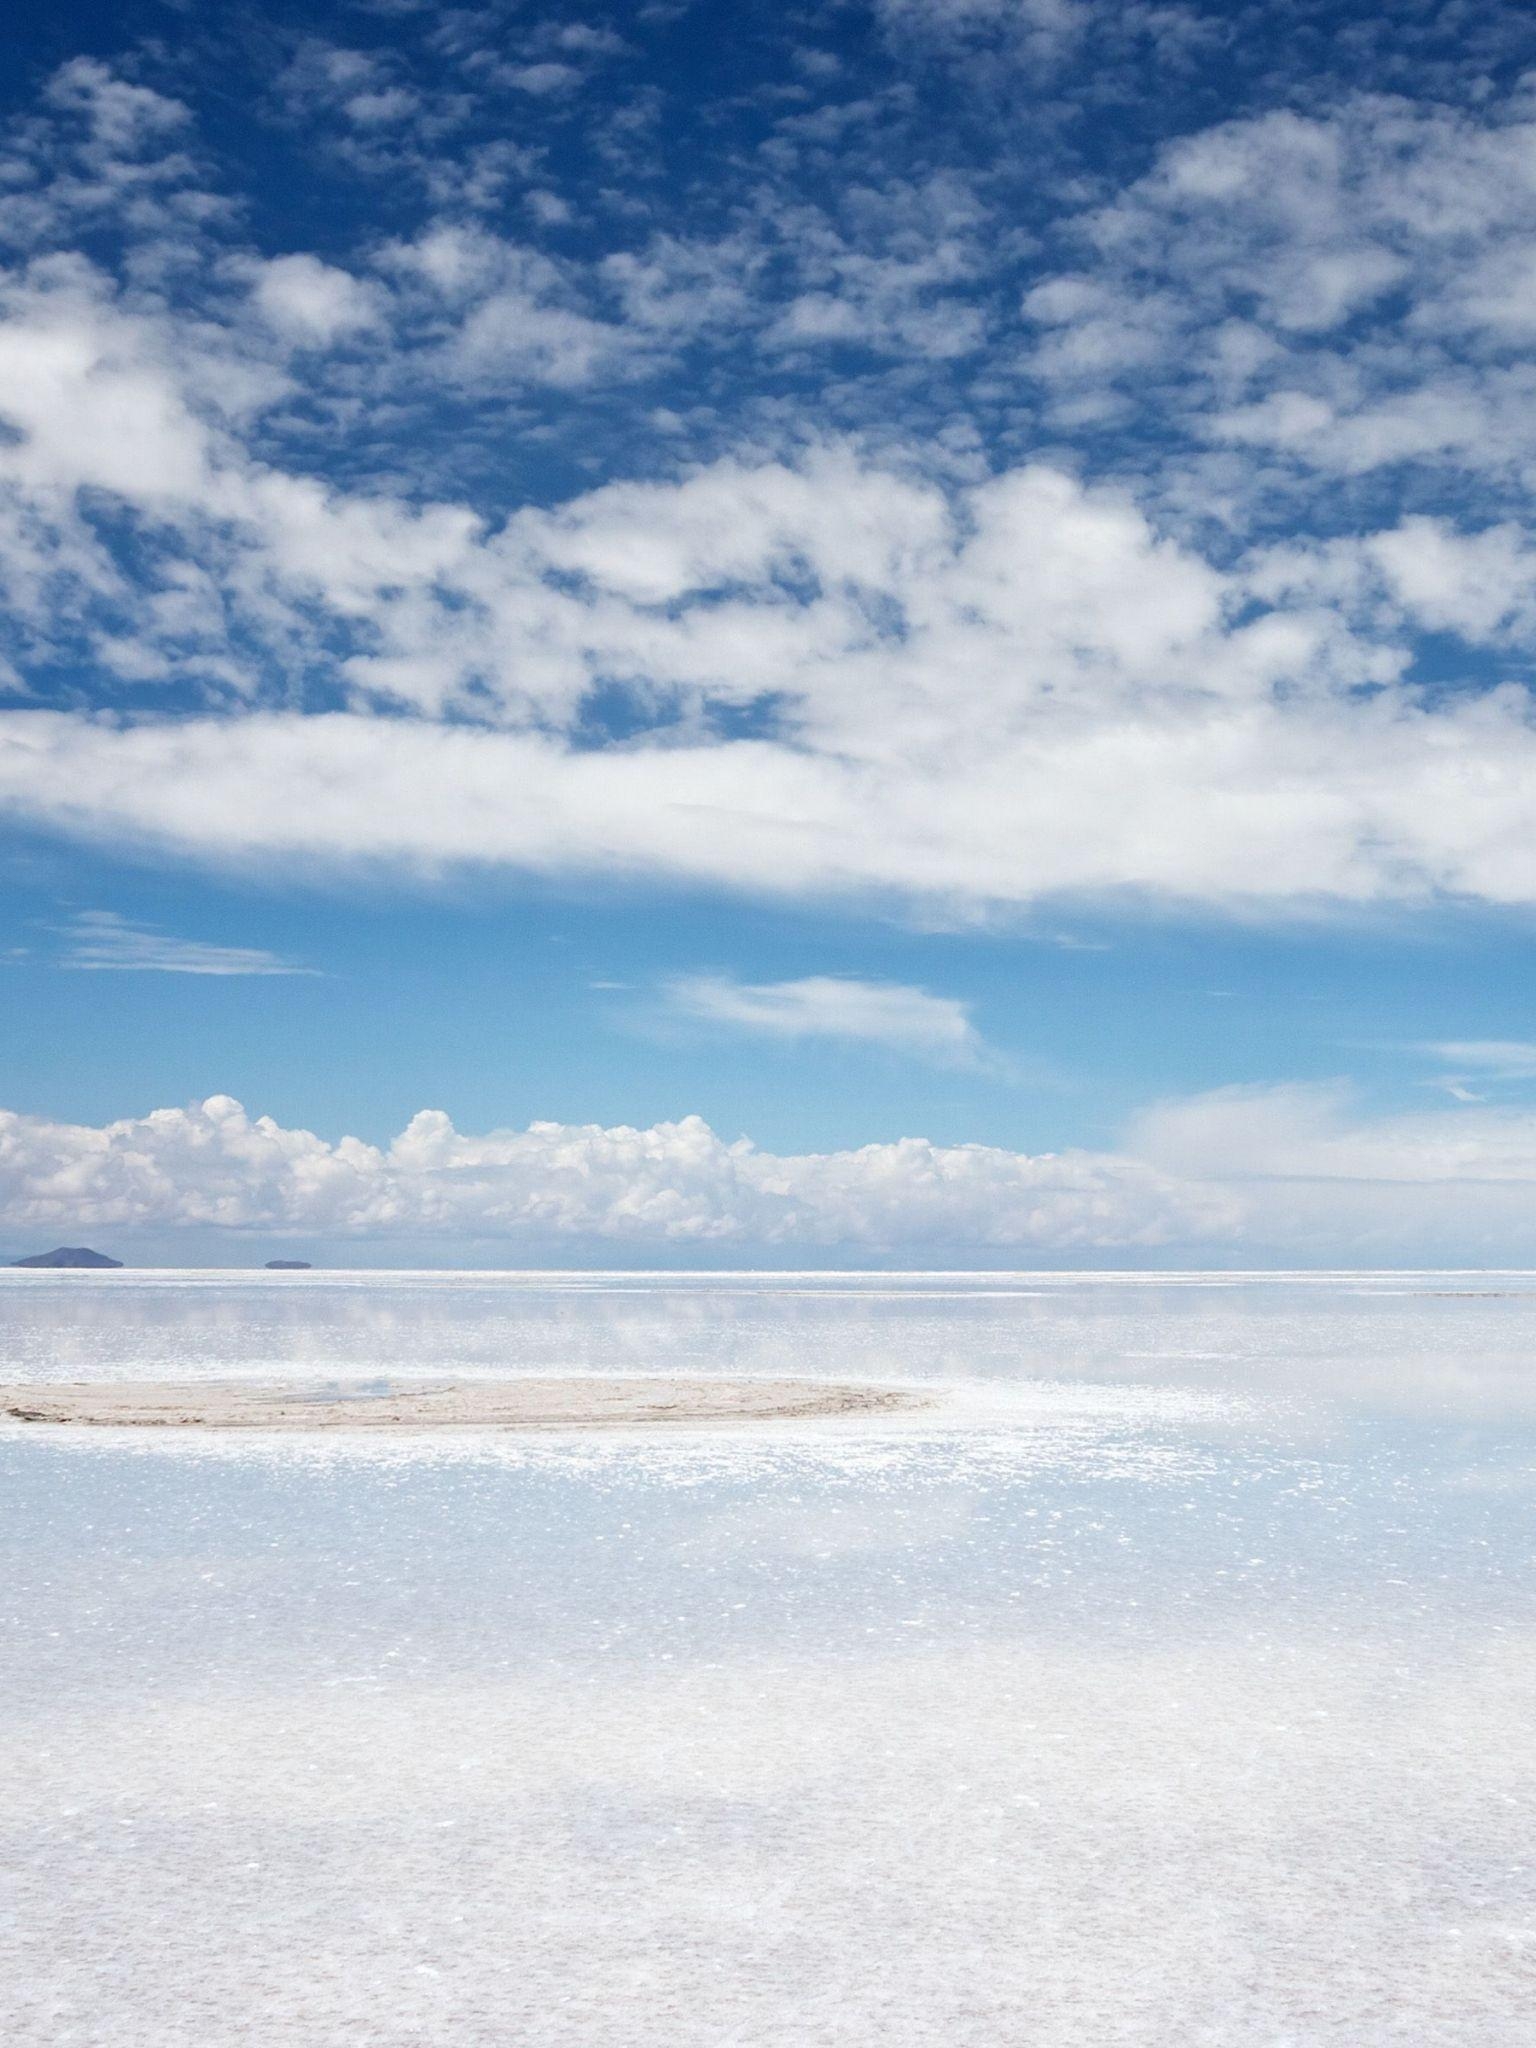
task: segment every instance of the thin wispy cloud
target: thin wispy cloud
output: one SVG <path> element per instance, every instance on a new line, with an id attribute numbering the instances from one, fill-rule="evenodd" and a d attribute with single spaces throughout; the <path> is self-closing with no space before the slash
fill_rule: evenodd
<path id="1" fill-rule="evenodd" d="M 1424 1042 L 1420 1049 L 1442 1061 L 1450 1067 L 1483 1075 L 1490 1079 L 1536 1079 L 1536 1042 L 1505 1040 L 1450 1040 Z"/>
<path id="2" fill-rule="evenodd" d="M 816 976 L 770 983 L 747 983 L 716 975 L 691 975 L 673 978 L 664 989 L 669 1006 L 681 1015 L 785 1040 L 832 1039 L 871 1045 L 947 1065 L 974 1068 L 997 1061 L 970 1019 L 968 1005 L 958 999 L 933 995 L 919 987 L 834 976 Z"/>
<path id="3" fill-rule="evenodd" d="M 57 964 L 65 969 L 91 971 L 132 971 L 220 977 L 313 975 L 319 971 L 285 959 L 265 949 L 219 945 L 177 937 L 151 925 L 137 924 L 111 911 L 90 911 L 80 913 L 59 929 L 67 944 Z"/>

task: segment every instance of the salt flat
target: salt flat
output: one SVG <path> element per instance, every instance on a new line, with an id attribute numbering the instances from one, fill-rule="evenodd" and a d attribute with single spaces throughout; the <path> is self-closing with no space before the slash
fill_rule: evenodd
<path id="1" fill-rule="evenodd" d="M 205 2048 L 206 2042 L 633 2048 L 949 2047 L 1136 2048 L 1526 2048 L 1536 1972 L 1536 1571 L 1536 1290 L 1530 1277 L 678 1277 L 136 1276 L 0 1281 L 0 1341 L 8 1384 L 284 1381 L 318 1389 L 431 1369 L 457 1383 L 643 1376 L 902 1387 L 930 1402 L 917 1410 L 634 1430 L 0 1428 L 0 1907 L 8 1953 L 0 2010 L 7 2048 Z"/>

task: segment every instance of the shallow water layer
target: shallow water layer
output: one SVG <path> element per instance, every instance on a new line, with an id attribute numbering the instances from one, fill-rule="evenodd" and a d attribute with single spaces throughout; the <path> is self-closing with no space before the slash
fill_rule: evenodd
<path id="1" fill-rule="evenodd" d="M 4 1746 L 0 1759 L 5 2039 L 28 2044 L 576 2043 L 631 2048 L 856 2044 L 1527 2044 L 1536 1989 L 1536 1522 L 1536 1282 L 1529 1276 L 1114 1277 L 22 1275 L 0 1278 L 0 1378 L 672 1371 L 860 1377 L 940 1388 L 946 1405 L 917 1419 L 661 1437 L 237 1439 L 0 1432 Z"/>

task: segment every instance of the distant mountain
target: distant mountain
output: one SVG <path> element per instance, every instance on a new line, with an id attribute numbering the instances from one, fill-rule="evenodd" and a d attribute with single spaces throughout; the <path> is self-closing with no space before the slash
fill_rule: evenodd
<path id="1" fill-rule="evenodd" d="M 302 1260 L 278 1259 L 266 1261 L 265 1270 L 288 1271 L 311 1270 L 311 1262 Z"/>
<path id="2" fill-rule="evenodd" d="M 49 1252 L 22 1258 L 13 1262 L 15 1267 L 35 1268 L 120 1269 L 122 1262 L 85 1247 L 59 1247 Z"/>

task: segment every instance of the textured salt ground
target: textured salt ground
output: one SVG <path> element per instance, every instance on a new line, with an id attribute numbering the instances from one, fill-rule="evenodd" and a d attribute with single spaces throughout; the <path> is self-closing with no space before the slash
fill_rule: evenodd
<path id="1" fill-rule="evenodd" d="M 0 2037 L 8 2048 L 339 2048 L 504 2048 L 1000 2048 L 1530 2048 L 1536 1985 L 1536 1576 L 1536 1298 L 1445 1299 L 1348 1277 L 1294 1286 L 1145 1281 L 967 1294 L 895 1283 L 611 1280 L 151 1280 L 0 1278 L 9 1381 L 234 1379 L 322 1387 L 651 1373 L 803 1381 L 823 1362 L 847 1381 L 943 1390 L 926 1414 L 668 1429 L 358 1430 L 0 1428 Z"/>
<path id="2" fill-rule="evenodd" d="M 803 1485 L 786 1434 L 781 1482 L 441 1465 L 329 1467 L 138 1457 L 107 1431 L 86 1459 L 46 1431 L 16 1432 L 0 1451 L 4 1721 L 0 1760 L 0 2033 L 9 2048 L 339 2048 L 504 2048 L 1013 2048 L 1528 2048 L 1536 1953 L 1530 1599 L 1498 1563 L 1525 1558 L 1513 1504 L 1438 1493 L 1423 1466 L 1341 1472 L 1318 1494 L 1283 1461 L 1165 1485 L 1154 1475 L 1086 1486 L 1076 1473 L 978 1485 L 963 1437 L 931 1450 L 925 1471 Z"/>
<path id="3" fill-rule="evenodd" d="M 154 1382 L 0 1385 L 0 1415 L 12 1421 L 102 1427 L 200 1427 L 271 1430 L 485 1428 L 522 1430 L 650 1427 L 825 1418 L 909 1410 L 929 1403 L 913 1392 L 867 1385 L 789 1380 L 732 1380 L 648 1375 L 621 1377 L 524 1377 L 501 1381 Z"/>

